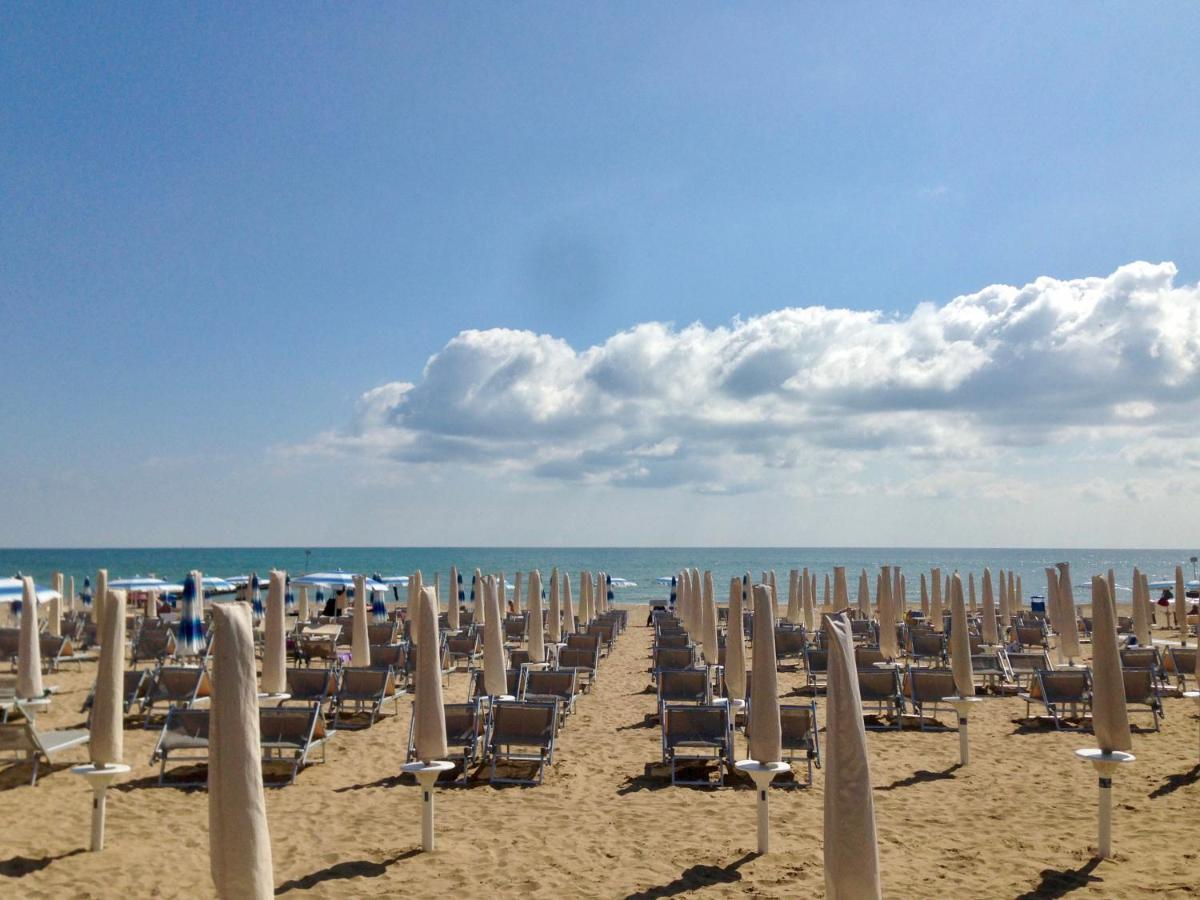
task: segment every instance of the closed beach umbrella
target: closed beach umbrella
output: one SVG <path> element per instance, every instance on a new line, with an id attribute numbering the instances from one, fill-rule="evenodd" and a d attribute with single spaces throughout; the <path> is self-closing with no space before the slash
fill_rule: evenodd
<path id="1" fill-rule="evenodd" d="M 103 633 L 99 634 L 101 646 L 97 670 L 90 727 L 89 758 L 95 766 L 102 767 L 112 764 L 120 764 L 123 760 L 123 710 L 126 594 L 122 591 L 111 591 L 108 598 L 108 607 L 111 613 L 103 624 Z"/>
<path id="2" fill-rule="evenodd" d="M 103 611 L 103 607 L 108 591 L 108 572 L 105 568 L 97 571 L 96 582 L 94 586 L 93 603 L 93 617 L 98 629 L 102 619 Z"/>
<path id="3" fill-rule="evenodd" d="M 300 623 L 306 623 L 310 621 L 311 617 L 310 605 L 307 585 L 301 585 L 298 587 L 297 608 L 298 619 Z"/>
<path id="4" fill-rule="evenodd" d="M 920 601 L 922 613 L 926 620 L 931 620 L 931 612 L 930 599 L 927 584 L 926 575 L 923 571 L 920 575 Z"/>
<path id="5" fill-rule="evenodd" d="M 503 572 L 498 572 L 495 576 L 495 589 L 498 609 L 500 610 L 502 616 L 506 609 L 506 603 L 507 599 L 506 592 L 506 584 Z"/>
<path id="6" fill-rule="evenodd" d="M 811 579 L 806 576 L 804 585 L 802 587 L 802 609 L 804 626 L 809 632 L 814 629 L 815 622 L 814 599 L 814 588 Z"/>
<path id="7" fill-rule="evenodd" d="M 934 568 L 931 572 L 932 593 L 930 607 L 930 614 L 931 624 L 934 630 L 939 632 L 944 630 L 944 610 L 941 572 L 940 568 Z"/>
<path id="8" fill-rule="evenodd" d="M 792 569 L 789 574 L 788 604 L 785 619 L 789 624 L 800 624 L 802 612 L 802 603 L 800 595 L 800 574 L 798 570 Z M 807 569 L 804 576 L 807 577 Z"/>
<path id="9" fill-rule="evenodd" d="M 1069 564 L 1064 562 L 1056 564 L 1059 574 L 1058 586 L 1059 602 L 1060 609 L 1064 617 L 1064 623 L 1061 635 L 1060 653 L 1065 654 L 1070 661 L 1082 657 L 1070 573 Z"/>
<path id="10" fill-rule="evenodd" d="M 517 571 L 514 577 L 514 591 L 513 598 L 514 608 L 516 612 L 520 613 L 523 609 L 522 588 L 523 590 L 523 572 Z"/>
<path id="11" fill-rule="evenodd" d="M 1143 592 L 1142 575 L 1136 566 L 1133 571 L 1132 613 L 1134 633 L 1139 645 L 1151 648 L 1152 644 L 1148 604 L 1148 596 Z"/>
<path id="12" fill-rule="evenodd" d="M 67 608 L 73 612 L 77 610 L 76 600 L 77 600 L 75 588 L 75 576 L 69 576 L 68 581 L 68 595 Z"/>
<path id="13" fill-rule="evenodd" d="M 499 608 L 499 587 L 496 580 L 488 579 L 485 588 L 485 602 L 488 606 L 488 614 L 484 628 L 484 682 L 486 694 L 494 697 L 508 694 L 502 618 Z"/>
<path id="14" fill-rule="evenodd" d="M 848 588 L 846 576 L 846 570 L 844 566 L 836 566 L 834 569 L 834 607 L 838 610 L 845 610 L 849 608 Z"/>
<path id="15" fill-rule="evenodd" d="M 1021 575 L 1017 575 L 1015 579 L 1016 584 L 1013 604 L 1013 610 L 1015 615 L 1019 615 L 1023 607 L 1024 595 Z"/>
<path id="16" fill-rule="evenodd" d="M 975 582 L 973 571 L 968 577 L 969 611 L 973 614 L 977 612 L 977 604 Z"/>
<path id="17" fill-rule="evenodd" d="M 677 605 L 680 619 L 685 630 L 691 635 L 698 635 L 699 630 L 694 623 L 690 603 L 691 590 L 690 585 L 690 575 L 685 569 L 678 578 Z"/>
<path id="18" fill-rule="evenodd" d="M 286 616 L 284 596 L 286 592 L 286 572 L 274 570 L 270 572 L 264 624 L 265 633 L 262 665 L 261 688 L 263 692 L 270 694 L 280 694 L 286 692 Z"/>
<path id="19" fill-rule="evenodd" d="M 223 900 L 266 900 L 274 895 L 273 865 L 262 778 L 262 761 L 251 607 L 238 603 L 226 603 L 213 606 L 214 647 L 213 690 L 209 719 L 208 793 L 209 807 L 210 871 L 218 895 Z"/>
<path id="20" fill-rule="evenodd" d="M 578 613 L 581 630 L 586 630 L 587 625 L 591 620 L 589 613 L 589 608 L 593 585 L 590 572 L 582 571 L 579 577 L 579 611 Z"/>
<path id="21" fill-rule="evenodd" d="M 884 565 L 881 580 L 881 590 L 879 600 L 880 615 L 879 628 L 879 640 L 881 652 L 885 659 L 894 660 L 899 657 L 898 637 L 893 610 L 893 603 L 891 594 L 892 586 L 892 580 L 888 567 Z"/>
<path id="22" fill-rule="evenodd" d="M 1013 591 L 1011 573 L 1006 574 L 1002 569 L 1000 575 L 1000 620 L 999 633 L 1001 640 L 1003 640 L 1011 623 L 1012 611 L 1012 597 Z"/>
<path id="23" fill-rule="evenodd" d="M 832 900 L 870 900 L 881 897 L 878 850 L 869 760 L 856 667 L 852 631 L 849 621 L 842 615 L 825 620 L 828 640 L 824 806 L 824 865 L 826 896 Z"/>
<path id="24" fill-rule="evenodd" d="M 1044 569 L 1047 581 L 1046 606 L 1051 627 L 1054 632 L 1061 634 L 1062 626 L 1065 618 L 1060 608 L 1059 598 L 1057 569 L 1051 565 Z"/>
<path id="25" fill-rule="evenodd" d="M 1181 639 L 1185 645 L 1189 634 L 1189 629 L 1187 621 L 1187 600 L 1182 566 L 1175 566 L 1175 608 L 1176 622 Z"/>
<path id="26" fill-rule="evenodd" d="M 418 620 L 421 610 L 421 605 L 419 601 L 423 587 L 423 580 L 419 570 L 410 575 L 408 583 L 407 612 L 410 620 L 409 631 L 410 639 L 415 642 L 419 642 L 420 624 Z"/>
<path id="27" fill-rule="evenodd" d="M 998 644 L 998 637 L 996 621 L 996 612 L 994 600 L 991 574 L 990 569 L 985 567 L 983 572 L 982 589 L 982 636 L 985 643 L 991 645 Z"/>
<path id="28" fill-rule="evenodd" d="M 893 577 L 891 601 L 894 619 L 895 622 L 903 621 L 905 608 L 905 596 L 902 581 L 901 567 L 897 566 L 893 568 Z"/>
<path id="29" fill-rule="evenodd" d="M 569 574 L 563 573 L 562 582 L 563 626 L 566 635 L 576 634 L 576 620 L 573 603 L 571 583 Z"/>
<path id="30" fill-rule="evenodd" d="M 828 611 L 831 605 L 831 588 L 830 577 L 827 572 L 824 577 L 824 582 L 822 602 L 823 611 Z"/>
<path id="31" fill-rule="evenodd" d="M 869 578 L 865 568 L 860 572 L 858 595 L 858 607 L 860 612 L 865 616 L 869 617 L 871 610 L 871 606 L 869 584 Z"/>
<path id="32" fill-rule="evenodd" d="M 692 568 L 689 574 L 689 601 L 694 629 L 693 633 L 699 637 L 702 630 L 702 591 L 700 574 L 698 568 Z"/>
<path id="33" fill-rule="evenodd" d="M 1118 648 L 1116 622 L 1105 579 L 1095 575 L 1092 580 L 1093 646 L 1093 729 L 1101 750 L 1107 753 L 1130 750 L 1132 745 L 1127 712 L 1121 660 Z"/>
<path id="34" fill-rule="evenodd" d="M 1115 573 L 1113 569 L 1109 567 L 1107 574 L 1107 583 L 1110 601 L 1113 606 L 1114 618 L 1116 615 L 1116 608 L 1117 598 L 1115 577 Z"/>
<path id="35" fill-rule="evenodd" d="M 480 568 L 475 568 L 472 583 L 471 598 L 474 614 L 474 623 L 481 626 L 485 623 L 486 617 L 486 606 L 483 602 L 482 589 L 482 576 Z"/>
<path id="36" fill-rule="evenodd" d="M 728 627 L 726 633 L 726 648 L 725 683 L 728 696 L 732 699 L 745 700 L 746 672 L 745 643 L 743 625 L 742 581 L 734 576 L 730 581 Z"/>
<path id="37" fill-rule="evenodd" d="M 204 648 L 203 625 L 203 579 L 200 571 L 192 570 L 184 581 L 180 610 L 178 654 L 185 657 L 202 655 Z"/>
<path id="38" fill-rule="evenodd" d="M 779 617 L 778 610 L 778 596 L 776 572 L 773 568 L 769 573 L 769 585 L 772 607 L 772 619 L 773 623 Z"/>
<path id="39" fill-rule="evenodd" d="M 351 665 L 355 667 L 367 667 L 370 663 L 368 621 L 366 601 L 365 597 L 366 593 L 365 578 L 361 576 L 355 576 L 355 585 L 353 602 L 351 656 Z"/>
<path id="40" fill-rule="evenodd" d="M 450 631 L 455 633 L 460 629 L 459 608 L 463 599 L 462 584 L 462 579 L 456 567 L 452 566 L 450 572 L 450 585 L 447 594 L 447 626 Z"/>
<path id="41" fill-rule="evenodd" d="M 47 634 L 57 637 L 61 635 L 62 596 L 64 589 L 64 576 L 60 571 L 52 574 L 51 584 L 52 588 L 59 596 L 50 598 L 47 608 Z"/>
<path id="42" fill-rule="evenodd" d="M 438 651 L 437 602 L 432 589 L 426 589 L 416 600 L 425 615 L 417 614 L 422 628 L 419 646 L 417 657 L 414 705 L 414 750 L 418 759 L 425 764 L 444 759 L 448 753 L 441 676 L 441 662 Z"/>
<path id="43" fill-rule="evenodd" d="M 950 654 L 955 685 L 958 696 L 971 698 L 975 694 L 966 607 L 963 595 L 961 578 L 956 572 L 952 577 Z"/>
<path id="44" fill-rule="evenodd" d="M 18 650 L 19 656 L 16 694 L 19 699 L 41 699 L 44 695 L 39 636 L 39 606 L 35 584 L 31 577 L 23 576 L 23 591 Z M 124 627 L 123 617 L 120 626 Z"/>
<path id="45" fill-rule="evenodd" d="M 747 728 L 749 758 L 762 764 L 780 761 L 782 756 L 780 719 L 774 634 L 774 604 L 768 585 L 755 585 L 753 589 L 754 605 L 754 637 L 752 649 L 753 698 L 750 704 Z"/>
<path id="46" fill-rule="evenodd" d="M 703 578 L 702 607 L 702 653 L 705 663 L 710 666 L 719 666 L 718 615 L 715 599 L 713 577 L 711 571 L 706 571 Z"/>
<path id="47" fill-rule="evenodd" d="M 541 663 L 545 661 L 544 631 L 541 596 L 542 592 L 540 571 L 535 569 L 530 572 L 528 595 L 529 625 L 528 638 L 528 648 L 532 663 Z"/>
<path id="48" fill-rule="evenodd" d="M 549 590 L 549 604 L 547 628 L 550 644 L 560 644 L 562 637 L 561 626 L 560 579 L 557 568 L 552 566 L 551 578 Z"/>
<path id="49" fill-rule="evenodd" d="M 883 621 L 884 612 L 883 595 L 884 597 L 883 584 L 883 577 L 882 573 L 878 573 L 876 579 L 876 591 L 875 595 L 876 599 L 875 612 L 876 619 L 881 622 Z"/>

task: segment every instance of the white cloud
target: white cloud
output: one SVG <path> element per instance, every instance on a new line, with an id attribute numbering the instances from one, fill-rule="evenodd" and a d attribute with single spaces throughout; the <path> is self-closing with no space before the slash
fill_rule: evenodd
<path id="1" fill-rule="evenodd" d="M 613 335 L 599 345 L 577 351 L 561 338 L 508 329 L 461 332 L 430 358 L 416 384 L 395 382 L 364 393 L 350 423 L 288 453 L 357 455 L 402 466 L 425 477 L 467 468 L 495 475 L 630 487 L 681 487 L 700 493 L 736 493 L 777 486 L 798 497 L 878 490 L 932 497 L 940 492 L 1021 500 L 1037 477 L 1011 474 L 1012 467 L 1057 465 L 1061 470 L 1073 455 L 1094 461 L 1076 480 L 1080 494 L 1099 499 L 1106 476 L 1095 472 L 1097 452 L 1110 468 L 1157 464 L 1142 447 L 1175 439 L 1181 421 L 1195 422 L 1200 404 L 1200 285 L 1175 286 L 1175 265 L 1136 262 L 1103 277 L 1062 280 L 1044 277 L 1022 287 L 995 285 L 937 306 L 926 302 L 904 317 L 818 306 L 784 309 L 714 328 L 647 322 Z M 1174 452 L 1186 469 L 1194 458 L 1183 436 Z"/>

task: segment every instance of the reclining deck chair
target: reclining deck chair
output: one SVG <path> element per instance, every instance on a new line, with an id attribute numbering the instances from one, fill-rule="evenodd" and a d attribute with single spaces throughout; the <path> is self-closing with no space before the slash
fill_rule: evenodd
<path id="1" fill-rule="evenodd" d="M 284 705 L 297 704 L 315 704 L 323 710 L 337 692 L 338 682 L 337 670 L 330 668 L 317 669 L 290 667 L 286 668 L 286 689 L 290 697 L 284 701 Z"/>
<path id="2" fill-rule="evenodd" d="M 670 765 L 672 784 L 712 786 L 706 766 L 703 779 L 681 779 L 678 774 L 680 765 L 708 764 L 717 763 L 717 786 L 723 786 L 725 767 L 732 764 L 733 746 L 732 731 L 727 705 L 664 705 L 661 725 L 663 763 Z"/>
<path id="3" fill-rule="evenodd" d="M 862 704 L 873 702 L 878 704 L 880 725 L 866 727 L 875 728 L 901 728 L 904 703 L 901 687 L 900 669 L 896 668 L 874 668 L 870 669 L 857 669 L 857 675 Z M 892 717 L 894 723 L 887 727 L 881 723 L 885 714 Z"/>
<path id="4" fill-rule="evenodd" d="M 801 753 L 807 765 L 807 785 L 811 786 L 813 782 L 813 768 L 821 766 L 817 719 L 816 703 L 814 699 L 808 705 L 780 704 L 780 717 L 783 755 L 784 761 L 793 762 Z M 779 786 L 799 786 L 798 781 L 775 783 Z"/>
<path id="5" fill-rule="evenodd" d="M 1053 719 L 1055 730 L 1061 730 L 1064 706 L 1082 707 L 1085 714 L 1091 705 L 1091 681 L 1089 669 L 1038 670 L 1034 676 L 1035 681 L 1030 691 L 1017 695 L 1026 702 L 1026 718 L 1033 703 L 1041 703 Z"/>
<path id="6" fill-rule="evenodd" d="M 86 744 L 91 736 L 87 730 L 73 729 L 39 731 L 29 721 L 0 724 L 0 753 L 10 753 L 17 754 L 16 763 L 27 760 L 32 764 L 31 786 L 36 786 L 38 777 L 40 760 L 44 759 L 50 765 L 52 755 L 70 748 Z"/>
<path id="7" fill-rule="evenodd" d="M 559 716 L 559 703 L 555 697 L 545 701 L 497 702 L 493 707 L 488 749 L 491 759 L 489 783 L 542 784 L 546 766 L 553 764 Z M 530 779 L 497 774 L 498 764 L 510 762 L 536 762 L 536 775 Z"/>
<path id="8" fill-rule="evenodd" d="M 162 666 L 151 672 L 145 691 L 141 706 L 145 728 L 151 727 L 151 717 L 155 704 L 164 703 L 170 708 L 178 707 L 191 708 L 201 699 L 211 696 L 211 681 L 207 669 L 202 666 Z"/>
<path id="9" fill-rule="evenodd" d="M 949 697 L 958 695 L 952 671 L 948 669 L 914 668 L 909 670 L 906 676 L 909 698 L 918 717 L 919 729 L 926 730 L 926 713 L 931 720 L 936 715 L 938 704 Z"/>
<path id="10" fill-rule="evenodd" d="M 487 717 L 478 699 L 467 703 L 443 703 L 446 728 L 446 736 L 449 760 L 462 762 L 462 781 L 466 781 L 470 774 L 470 768 L 482 759 L 487 745 Z M 406 762 L 411 762 L 416 759 L 415 744 L 415 714 L 410 720 Z"/>
<path id="11" fill-rule="evenodd" d="M 522 699 L 529 702 L 547 702 L 551 700 L 557 701 L 558 712 L 563 721 L 574 711 L 575 699 L 578 692 L 575 672 L 571 670 L 540 670 L 528 669 L 526 673 Z"/>
<path id="12" fill-rule="evenodd" d="M 1147 711 L 1151 713 L 1154 730 L 1160 731 L 1160 720 L 1163 715 L 1163 709 L 1158 682 L 1152 669 L 1146 668 L 1122 668 L 1126 705 L 1131 713 L 1136 706 L 1140 711 Z"/>
<path id="13" fill-rule="evenodd" d="M 342 727 L 342 716 L 347 704 L 353 704 L 355 715 L 369 709 L 369 720 L 364 728 L 374 724 L 385 702 L 392 699 L 397 715 L 399 711 L 399 692 L 396 687 L 395 675 L 390 668 L 382 669 L 344 667 L 341 671 L 341 682 L 333 700 L 335 730 Z"/>
<path id="14" fill-rule="evenodd" d="M 1196 662 L 1197 648 L 1168 647 L 1165 668 L 1168 673 L 1174 674 L 1181 692 L 1187 690 L 1187 678 L 1194 675 L 1196 668 Z"/>
<path id="15" fill-rule="evenodd" d="M 320 705 L 314 704 L 307 707 L 289 707 L 263 708 L 259 709 L 260 739 L 264 763 L 274 760 L 281 760 L 289 763 L 291 768 L 289 784 L 294 784 L 299 770 L 308 763 L 309 755 L 317 748 L 321 748 L 321 762 L 325 761 L 325 748 L 328 737 Z"/>

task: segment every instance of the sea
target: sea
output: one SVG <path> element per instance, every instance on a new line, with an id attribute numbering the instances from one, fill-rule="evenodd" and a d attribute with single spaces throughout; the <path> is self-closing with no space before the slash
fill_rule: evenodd
<path id="1" fill-rule="evenodd" d="M 152 548 L 74 549 L 64 548 L 0 549 L 0 576 L 31 574 L 39 584 L 48 584 L 53 571 L 74 577 L 79 590 L 85 578 L 106 567 L 111 579 L 150 575 L 178 582 L 193 568 L 211 576 L 230 577 L 255 572 L 262 576 L 274 568 L 298 574 L 339 570 L 368 575 L 407 575 L 420 569 L 427 584 L 438 571 L 446 584 L 452 564 L 462 572 L 504 573 L 510 582 L 514 573 L 539 569 L 545 576 L 556 565 L 561 572 L 602 571 L 635 583 L 614 592 L 616 603 L 635 604 L 664 600 L 670 589 L 655 582 L 686 567 L 713 571 L 718 598 L 723 600 L 730 578 L 748 572 L 757 579 L 763 571 L 775 570 L 783 594 L 791 568 L 816 571 L 819 581 L 836 566 L 846 566 L 851 599 L 857 596 L 858 573 L 866 568 L 874 597 L 875 575 L 881 565 L 900 566 L 906 577 L 908 602 L 919 602 L 919 575 L 936 567 L 946 572 L 975 573 L 977 582 L 984 568 L 1014 572 L 1022 578 L 1023 600 L 1046 593 L 1045 567 L 1060 562 L 1070 562 L 1077 603 L 1089 602 L 1089 576 L 1114 569 L 1119 600 L 1129 598 L 1132 570 L 1136 565 L 1153 581 L 1173 578 L 1175 567 L 1183 564 L 1186 580 L 1196 579 L 1196 549 L 928 548 L 872 547 L 721 548 L 451 547 L 244 547 L 216 548 Z"/>

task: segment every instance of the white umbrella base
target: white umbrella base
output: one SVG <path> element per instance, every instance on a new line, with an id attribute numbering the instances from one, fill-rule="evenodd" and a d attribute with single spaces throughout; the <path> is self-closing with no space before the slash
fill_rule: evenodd
<path id="1" fill-rule="evenodd" d="M 969 763 L 969 743 L 968 720 L 973 704 L 981 702 L 981 698 L 956 696 L 945 698 L 945 701 L 955 709 L 957 713 L 959 738 L 960 758 L 960 765 L 966 767 Z"/>
<path id="2" fill-rule="evenodd" d="M 1099 777 L 1099 820 L 1097 857 L 1102 858 L 1112 857 L 1111 838 L 1111 825 L 1112 803 L 1111 793 L 1112 777 L 1121 765 L 1135 761 L 1136 757 L 1132 754 L 1119 751 L 1105 752 L 1099 749 L 1083 749 L 1074 751 L 1079 758 L 1092 762 Z"/>
<path id="3" fill-rule="evenodd" d="M 422 792 L 422 851 L 431 852 L 435 849 L 434 834 L 434 811 L 433 788 L 439 775 L 454 768 L 454 764 L 444 760 L 437 760 L 427 763 L 416 761 L 402 766 L 403 773 L 414 775 Z"/>
<path id="4" fill-rule="evenodd" d="M 769 852 L 769 832 L 768 795 L 770 782 L 777 776 L 790 770 L 790 766 L 783 762 L 760 763 L 754 760 L 743 760 L 735 763 L 735 769 L 749 775 L 755 784 L 757 796 L 757 853 L 764 854 Z"/>
<path id="5" fill-rule="evenodd" d="M 94 793 L 91 832 L 90 850 L 97 853 L 103 849 L 104 841 L 106 810 L 106 793 L 109 786 L 117 777 L 130 772 L 130 766 L 122 764 L 112 764 L 101 767 L 90 764 L 74 766 L 71 771 L 87 780 Z"/>

